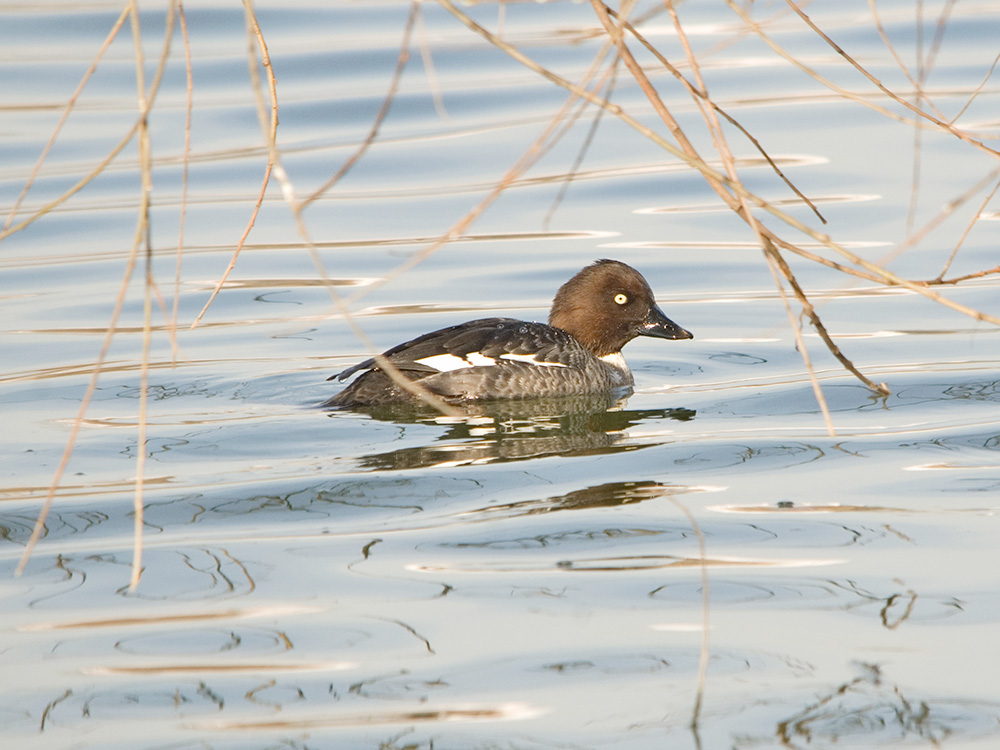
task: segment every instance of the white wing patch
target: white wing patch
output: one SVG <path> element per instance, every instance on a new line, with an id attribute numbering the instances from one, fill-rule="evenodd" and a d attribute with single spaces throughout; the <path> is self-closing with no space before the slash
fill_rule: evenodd
<path id="1" fill-rule="evenodd" d="M 450 354 L 440 354 L 422 358 L 414 361 L 442 372 L 479 366 L 496 366 L 496 361 L 477 352 L 468 354 L 465 358 Z"/>
<path id="2" fill-rule="evenodd" d="M 495 359 L 486 356 L 478 352 L 471 352 L 465 355 L 465 359 L 473 366 L 495 366 L 497 363 Z"/>
<path id="3" fill-rule="evenodd" d="M 548 362 L 536 360 L 535 355 L 527 354 L 518 354 L 508 353 L 503 355 L 499 358 L 508 360 L 524 362 L 538 366 L 547 367 L 567 367 L 567 365 L 559 362 Z"/>
<path id="4" fill-rule="evenodd" d="M 441 372 L 451 371 L 465 368 L 494 366 L 498 364 L 497 359 L 486 356 L 479 352 L 471 352 L 462 357 L 450 353 L 434 355 L 415 360 L 418 363 L 435 369 Z M 566 367 L 569 366 L 558 362 L 545 362 L 536 360 L 533 354 L 513 354 L 509 353 L 501 355 L 500 359 L 523 362 L 541 367 Z"/>

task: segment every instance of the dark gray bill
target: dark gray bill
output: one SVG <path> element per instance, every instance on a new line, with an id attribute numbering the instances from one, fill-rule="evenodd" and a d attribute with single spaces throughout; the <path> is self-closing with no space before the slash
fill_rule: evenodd
<path id="1" fill-rule="evenodd" d="M 671 321 L 657 306 L 653 306 L 639 330 L 639 335 L 660 338 L 677 340 L 682 339 L 694 339 L 693 334 Z"/>

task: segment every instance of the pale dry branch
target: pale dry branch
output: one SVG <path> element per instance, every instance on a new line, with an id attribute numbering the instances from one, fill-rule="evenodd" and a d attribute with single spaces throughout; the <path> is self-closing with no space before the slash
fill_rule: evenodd
<path id="1" fill-rule="evenodd" d="M 178 357 L 177 330 L 179 314 L 181 278 L 184 240 L 188 202 L 189 172 L 191 149 L 191 130 L 193 106 L 193 71 L 189 36 L 182 2 L 178 2 L 178 18 L 183 45 L 186 82 L 185 115 L 180 208 L 178 236 L 175 270 L 173 306 L 170 322 L 170 337 L 174 362 Z"/>
<path id="2" fill-rule="evenodd" d="M 1000 153 L 955 127 L 950 123 L 943 120 L 907 101 L 890 90 L 877 78 L 861 65 L 817 26 L 793 0 L 786 0 L 787 3 L 806 24 L 811 29 L 839 55 L 888 97 L 898 104 L 931 123 L 942 131 L 950 133 L 961 140 L 995 157 L 1000 157 Z"/>
<path id="3" fill-rule="evenodd" d="M 965 281 L 1000 274 L 1000 265 L 995 267 L 976 272 L 971 273 L 949 279 L 937 279 L 926 282 L 929 284 L 952 285 L 956 285 Z"/>
<path id="4" fill-rule="evenodd" d="M 910 234 L 890 252 L 878 259 L 877 264 L 881 268 L 917 244 L 932 231 L 941 225 L 961 207 L 989 185 L 1000 179 L 1000 167 L 996 167 L 967 190 L 961 195 L 945 204 L 938 212 L 918 230 Z M 980 210 L 975 213 L 972 220 L 946 264 L 939 277 L 946 272 L 966 235 L 978 219 L 981 208 L 985 206 L 998 188 L 994 187 L 981 204 Z"/>
<path id="5" fill-rule="evenodd" d="M 437 75 L 432 53 L 426 35 L 422 12 L 418 12 L 416 18 L 418 45 L 426 77 L 436 112 L 442 120 L 451 121 L 444 103 L 442 91 Z"/>
<path id="6" fill-rule="evenodd" d="M 901 286 L 978 321 L 1000 326 L 1000 318 L 979 311 L 946 298 L 930 289 L 924 284 L 904 279 L 868 261 L 835 242 L 828 235 L 822 234 L 748 190 L 740 183 L 734 183 L 700 159 L 690 157 L 653 130 L 632 117 L 619 106 L 571 82 L 540 65 L 512 45 L 501 40 L 461 11 L 449 0 L 437 1 L 470 29 L 526 67 L 559 86 L 605 110 L 671 154 L 682 160 L 703 175 L 710 184 L 717 183 L 741 197 L 746 197 L 753 206 L 762 209 L 808 237 L 835 252 L 855 265 L 866 270 L 883 284 Z M 783 242 L 771 232 L 771 239 L 780 247 Z M 750 24 L 754 24 L 740 9 L 735 10 Z M 894 117 L 904 122 L 913 123 L 909 118 Z M 732 195 L 725 203 L 732 206 Z M 775 45 L 783 56 L 788 54 Z M 733 7 L 732 0 L 726 1 Z"/>
<path id="7" fill-rule="evenodd" d="M 578 174 L 593 142 L 602 121 L 605 110 L 599 108 L 594 117 L 573 162 L 567 171 L 554 198 L 550 207 L 542 221 L 542 226 L 546 231 L 550 228 L 552 219 L 563 201 L 573 180 Z M 596 89 L 605 88 L 608 93 L 604 96 L 609 97 L 615 86 L 618 68 L 617 62 L 619 58 L 616 58 L 600 87 Z M 567 128 L 576 122 L 590 106 L 584 100 L 578 107 L 576 112 L 567 124 Z"/>
<path id="8" fill-rule="evenodd" d="M 994 170 L 990 177 L 994 184 L 992 188 L 982 200 L 970 221 L 967 224 L 963 232 L 945 263 L 940 273 L 935 279 L 935 283 L 944 283 L 944 276 L 948 271 L 958 252 L 973 227 L 978 223 L 985 208 L 993 198 L 1000 187 L 1000 170 Z M 979 275 L 986 275 L 985 272 Z"/>
<path id="9" fill-rule="evenodd" d="M 811 362 L 800 327 L 796 322 L 776 271 L 781 273 L 793 290 L 799 303 L 830 350 L 858 377 L 869 387 L 873 387 L 874 383 L 861 374 L 833 343 L 810 301 L 785 260 L 752 212 L 746 198 L 740 195 L 740 207 L 763 250 L 783 303 L 789 316 L 791 326 L 829 435 L 836 435 L 828 405 Z M 717 150 L 723 157 L 727 166 L 727 175 L 735 182 L 739 181 L 734 160 L 717 117 L 715 109 L 703 105 L 701 109 L 712 134 Z M 672 0 L 665 0 L 677 33 L 696 78 L 698 89 L 708 101 L 708 90 L 702 77 L 698 63 L 681 24 Z"/>
<path id="10" fill-rule="evenodd" d="M 148 262 L 151 249 L 149 238 L 149 193 L 151 189 L 151 157 L 143 160 L 142 192 L 144 196 L 140 210 L 135 237 L 102 344 L 94 364 L 89 381 L 65 447 L 30 536 L 15 571 L 16 576 L 22 573 L 34 549 L 45 530 L 45 525 L 63 475 L 72 455 L 81 426 L 94 394 L 112 341 L 118 330 L 118 323 L 124 306 L 129 284 L 138 261 L 140 249 L 145 245 Z M 175 3 L 171 2 L 163 49 L 152 81 L 147 90 L 144 83 L 141 49 L 136 47 L 137 81 L 139 114 L 128 138 L 142 131 L 146 124 L 166 67 L 173 30 Z M 134 547 L 133 564 L 130 587 L 135 587 L 141 570 L 142 483 L 142 458 L 145 448 L 145 428 L 144 407 L 140 402 L 140 411 L 134 508 L 137 537 Z M 147 282 L 144 309 L 144 334 L 148 330 L 151 313 L 151 286 Z M 133 33 L 138 46 L 138 9 L 131 0 L 126 18 L 133 18 Z M 125 146 L 127 139 L 104 162 L 104 166 Z M 148 378 L 148 355 L 143 368 L 146 374 L 140 377 Z M 148 139 L 144 145 L 140 142 L 140 153 L 148 149 Z M 144 385 L 140 390 L 140 399 L 146 390 Z M 92 179 L 99 171 L 90 175 L 87 180 Z M 147 264 L 147 281 L 150 272 Z M 17 226 L 7 232 L 17 231 Z"/>
<path id="11" fill-rule="evenodd" d="M 997 53 L 982 80 L 973 91 L 964 105 L 960 109 L 956 115 L 948 122 L 953 125 L 967 110 L 972 104 L 986 85 L 989 80 L 1000 63 L 1000 52 Z"/>
<path id="12" fill-rule="evenodd" d="M 785 269 L 779 270 L 779 264 L 783 263 L 781 256 L 775 250 L 769 251 L 765 250 L 765 255 L 768 267 L 771 273 L 784 308 L 789 319 L 789 324 L 796 342 L 796 348 L 808 373 L 811 387 L 820 409 L 829 436 L 834 437 L 836 433 L 828 407 L 809 355 L 802 332 L 800 324 L 791 306 L 781 281 Z M 811 309 L 811 305 L 801 293 L 801 289 L 796 289 L 796 295 L 805 310 L 807 305 Z"/>
<path id="13" fill-rule="evenodd" d="M 801 330 L 795 319 L 778 275 L 783 276 L 792 289 L 799 303 L 828 348 L 848 370 L 871 388 L 887 394 L 889 390 L 883 385 L 877 386 L 860 372 L 842 353 L 832 340 L 807 296 L 770 236 L 765 236 L 763 229 L 752 213 L 746 199 L 741 197 L 741 207 L 763 250 L 783 303 L 786 309 L 799 351 L 809 376 L 811 385 L 829 435 L 836 435 L 829 408 L 811 361 Z M 690 65 L 695 74 L 699 90 L 709 102 L 707 88 L 701 76 L 697 60 L 690 46 L 673 4 L 672 0 L 665 0 L 677 33 L 681 40 Z M 704 106 L 702 110 L 714 135 L 718 150 L 727 156 L 731 179 L 737 181 L 735 162 L 729 150 L 720 124 L 715 116 L 716 110 Z M 788 183 L 797 194 L 802 195 L 795 187 Z M 819 212 L 813 207 L 814 212 L 819 216 Z M 810 202 L 802 196 L 811 207 Z"/>
<path id="14" fill-rule="evenodd" d="M 277 84 L 264 37 L 250 0 L 243 0 L 248 34 L 251 40 L 250 65 L 251 82 L 261 128 L 265 135 L 268 155 L 268 169 L 279 183 L 283 198 L 290 207 L 299 234 L 319 275 L 337 308 L 354 333 L 371 352 L 380 369 L 402 388 L 441 413 L 450 416 L 461 416 L 461 412 L 448 404 L 419 383 L 409 379 L 400 370 L 377 351 L 354 318 L 345 302 L 338 293 L 316 249 L 302 215 L 303 203 L 298 200 L 293 184 L 282 164 L 277 141 L 278 111 Z M 269 103 L 264 100 L 254 49 L 260 54 L 261 63 L 267 78 Z M 414 11 L 418 0 L 412 0 L 411 15 Z"/>
<path id="15" fill-rule="evenodd" d="M 798 69 L 841 97 L 872 110 L 889 119 L 927 129 L 938 129 L 935 125 L 920 118 L 910 118 L 885 108 L 869 100 L 867 96 L 861 95 L 839 86 L 813 69 L 808 67 L 792 54 L 779 45 L 773 38 L 766 33 L 762 25 L 755 21 L 741 8 L 732 0 L 726 0 L 727 5 L 733 10 L 754 34 L 755 34 L 777 54 Z M 991 150 L 983 146 L 987 150 Z"/>
<path id="16" fill-rule="evenodd" d="M 151 346 L 152 304 L 154 286 L 150 212 L 153 183 L 152 176 L 152 157 L 148 119 L 152 104 L 147 97 L 144 73 L 145 60 L 143 52 L 140 20 L 137 0 L 130 0 L 131 13 L 130 18 L 134 47 L 137 96 L 137 107 L 140 113 L 140 127 L 138 131 L 138 146 L 141 181 L 139 216 L 134 245 L 135 249 L 144 248 L 145 264 L 143 307 L 143 330 L 137 427 L 136 474 L 133 504 L 133 553 L 129 590 L 134 591 L 139 583 L 142 569 L 144 501 L 144 473 L 146 453 L 150 344 Z M 166 26 L 164 51 L 158 71 L 160 76 L 166 67 L 176 11 L 176 1 L 170 4 Z"/>
<path id="17" fill-rule="evenodd" d="M 697 63 L 697 59 L 690 47 L 679 23 L 675 18 L 674 25 L 682 41 L 690 65 L 699 77 L 697 86 L 693 85 L 678 69 L 629 22 L 624 21 L 624 27 L 682 84 L 702 112 L 708 106 L 716 113 L 722 116 L 742 133 L 767 162 L 776 175 L 808 206 L 822 223 L 828 223 L 811 200 L 796 187 L 773 160 L 757 139 L 740 123 L 731 115 L 710 99 L 700 78 L 700 70 Z M 613 17 L 617 17 L 617 13 L 608 7 L 609 14 Z M 674 6 L 665 0 L 671 9 Z"/>
<path id="18" fill-rule="evenodd" d="M 398 266 L 390 273 L 353 295 L 349 301 L 354 303 L 424 261 L 446 244 L 462 237 L 465 232 L 500 195 L 545 154 L 554 140 L 558 139 L 559 123 L 564 121 L 566 114 L 578 100 L 600 101 L 612 107 L 608 102 L 586 88 L 585 84 L 568 82 L 522 55 L 497 36 L 474 21 L 448 0 L 438 0 L 439 4 L 469 28 L 551 80 L 563 82 L 571 95 L 550 120 L 543 131 L 497 182 L 492 187 L 484 198 L 439 238 Z M 599 55 L 583 77 L 583 81 L 590 81 L 598 64 L 603 55 Z"/>
<path id="19" fill-rule="evenodd" d="M 771 233 L 759 223 L 751 210 L 746 194 L 725 191 L 720 181 L 708 181 L 710 185 L 729 207 L 748 223 L 769 260 L 783 300 L 784 293 L 774 269 L 779 268 L 794 290 L 804 310 L 810 311 L 810 318 L 814 323 L 818 321 L 817 315 L 771 240 Z M 683 135 L 679 127 L 650 81 L 626 47 L 621 30 L 612 24 L 608 10 L 601 0 L 592 0 L 592 4 L 602 24 L 618 45 L 619 52 L 633 76 L 675 137 L 679 137 L 681 146 L 689 155 L 696 156 L 693 148 Z M 741 185 L 732 157 L 713 109 L 706 107 L 702 111 L 716 147 L 726 169 L 728 185 Z M 788 311 L 791 318 L 800 353 L 806 366 L 829 433 L 835 435 L 828 408 L 806 350 L 803 339 L 789 307 Z M 689 63 L 693 63 L 699 89 L 708 95 L 689 46 L 684 44 L 689 56 Z M 819 326 L 820 335 L 830 348 L 846 361 L 823 328 Z M 672 6 L 668 0 L 667 5 L 683 43 L 684 35 Z M 849 369 L 871 387 L 881 390 L 872 381 L 862 375 L 851 365 Z"/>
<path id="20" fill-rule="evenodd" d="M 926 94 L 923 88 L 923 84 L 913 77 L 909 69 L 900 56 L 895 46 L 890 39 L 884 26 L 877 8 L 877 0 L 869 0 L 869 6 L 871 10 L 877 31 L 885 46 L 901 71 L 915 91 L 918 97 L 927 102 L 934 111 L 937 117 L 944 120 L 945 115 Z M 926 77 L 923 73 L 921 79 Z"/>
<path id="21" fill-rule="evenodd" d="M 254 50 L 258 49 L 262 56 L 262 63 L 268 72 L 272 98 L 272 112 L 269 125 L 265 110 L 258 102 L 258 117 L 270 143 L 274 142 L 278 125 L 276 89 L 265 44 L 250 3 L 244 2 L 245 12 L 248 18 L 247 29 L 249 40 L 248 63 L 252 89 L 256 93 L 258 89 L 259 74 L 257 68 L 257 60 Z M 229 263 L 210 294 L 209 298 L 190 326 L 191 331 L 197 327 L 220 292 L 236 264 L 248 237 L 253 228 L 265 197 L 275 164 L 273 149 L 269 147 L 268 156 L 257 197 L 250 216 L 237 242 Z"/>
<path id="22" fill-rule="evenodd" d="M 43 216 L 67 201 L 101 174 L 106 168 L 134 138 L 142 126 L 148 113 L 148 109 L 146 114 L 140 113 L 135 122 L 125 135 L 98 164 L 93 170 L 57 198 L 47 203 L 22 221 L 12 226 L 7 226 L 0 234 L 0 242 L 7 237 L 26 228 Z M 169 54 L 169 39 L 168 37 L 152 82 L 146 95 L 150 111 L 160 87 Z M 113 31 L 115 36 L 131 10 L 126 9 Z M 106 47 L 101 47 L 102 57 Z M 169 7 L 173 9 L 173 1 Z M 90 67 L 96 67 L 96 63 Z"/>
<path id="23" fill-rule="evenodd" d="M 300 211 L 324 194 L 341 180 L 354 165 L 363 157 L 377 137 L 380 129 L 392 106 L 405 68 L 409 60 L 410 39 L 419 13 L 419 0 L 412 0 L 408 17 L 406 23 L 395 70 L 392 76 L 388 91 L 368 133 L 361 144 L 329 180 L 302 201 L 297 210 Z"/>
<path id="24" fill-rule="evenodd" d="M 113 41 L 129 16 L 130 8 L 126 7 L 116 21 L 67 103 L 58 122 L 23 187 L 16 199 L 0 233 L 0 241 L 9 234 L 9 230 L 25 197 L 29 192 L 46 158 L 84 89 Z"/>

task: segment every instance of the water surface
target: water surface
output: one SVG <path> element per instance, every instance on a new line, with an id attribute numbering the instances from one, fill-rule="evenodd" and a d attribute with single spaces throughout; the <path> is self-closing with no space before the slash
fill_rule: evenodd
<path id="1" fill-rule="evenodd" d="M 994 747 L 1000 727 L 996 524 L 1000 479 L 999 331 L 903 289 L 872 286 L 800 259 L 789 260 L 839 346 L 891 396 L 879 396 L 841 368 L 807 325 L 804 337 L 836 431 L 828 433 L 774 281 L 746 225 L 726 212 L 698 174 L 607 114 L 567 188 L 594 115 L 592 109 L 461 237 L 401 274 L 396 270 L 474 208 L 541 132 L 567 95 L 468 31 L 438 5 L 423 3 L 398 95 L 375 143 L 342 181 L 303 212 L 321 264 L 367 337 L 379 348 L 477 315 L 544 319 L 555 288 L 595 257 L 617 257 L 645 273 L 668 315 L 696 334 L 693 342 L 635 341 L 626 349 L 637 387 L 627 400 L 487 406 L 458 420 L 431 413 L 328 413 L 314 407 L 341 387 L 324 379 L 369 354 L 324 285 L 275 181 L 234 271 L 198 327 L 190 331 L 249 220 L 267 160 L 247 71 L 244 13 L 236 3 L 186 7 L 194 79 L 189 184 L 183 197 L 185 71 L 178 37 L 152 114 L 154 274 L 167 314 L 153 301 L 147 443 L 137 448 L 143 316 L 142 265 L 130 281 L 122 317 L 39 546 L 20 578 L 13 575 L 87 389 L 133 245 L 141 183 L 135 141 L 83 191 L 0 244 L 4 436 L 0 514 L 0 656 L 10 676 L 0 701 L 4 744 L 45 748 L 661 748 Z M 909 233 L 927 223 L 997 166 L 994 158 L 951 135 L 914 128 L 838 95 L 781 59 L 722 5 L 680 9 L 713 97 L 748 128 L 829 221 L 822 226 L 735 131 L 729 133 L 746 186 L 873 262 L 886 258 Z M 390 86 L 409 7 L 408 2 L 256 4 L 278 81 L 282 160 L 299 197 L 318 189 L 363 142 Z M 2 7 L 3 125 L 0 201 L 9 212 L 68 99 L 121 11 L 115 3 Z M 127 22 L 71 115 L 17 217 L 26 218 L 88 174 L 136 121 L 134 51 Z M 590 5 L 561 2 L 463 8 L 529 56 L 576 81 L 601 47 Z M 925 86 L 947 117 L 955 116 L 991 70 L 1000 17 L 991 5 L 954 4 Z M 889 87 L 913 94 L 862 2 L 809 8 L 812 19 Z M 836 84 L 903 115 L 782 5 L 754 4 L 775 41 Z M 910 279 L 936 278 L 974 214 L 997 214 L 982 190 L 889 267 Z M 930 55 L 941 5 L 924 5 L 922 32 L 912 3 L 878 3 L 881 22 L 909 66 Z M 996 266 L 995 222 L 976 223 L 947 275 L 952 278 Z M 645 56 L 662 96 L 700 150 L 712 144 L 690 99 Z M 995 146 L 997 86 L 991 77 L 958 121 Z M 136 455 L 145 451 L 143 576 L 130 592 Z M 997 280 L 991 275 L 941 290 L 949 299 L 997 315 Z M 149 81 L 162 46 L 165 6 L 146 3 L 140 16 Z M 623 70 L 614 100 L 647 125 L 667 132 Z M 642 27 L 673 61 L 684 59 L 664 14 Z M 691 731 L 703 654 L 708 663 L 697 730 Z M 174 287 L 181 206 L 186 204 L 180 284 Z M 177 295 L 176 350 L 168 332 Z"/>

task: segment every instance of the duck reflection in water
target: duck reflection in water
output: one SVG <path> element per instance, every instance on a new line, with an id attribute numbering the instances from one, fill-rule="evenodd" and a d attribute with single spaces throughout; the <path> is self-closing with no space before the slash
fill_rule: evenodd
<path id="1" fill-rule="evenodd" d="M 625 409 L 629 395 L 603 393 L 568 397 L 470 403 L 460 406 L 461 416 L 444 416 L 429 407 L 418 404 L 398 404 L 353 409 L 380 421 L 388 421 L 403 425 L 439 425 L 445 428 L 433 443 L 363 456 L 356 459 L 363 468 L 377 471 L 442 466 L 517 461 L 558 455 L 565 456 L 601 455 L 639 449 L 668 441 L 645 435 L 640 442 L 626 433 L 628 429 L 640 423 L 666 420 L 689 421 L 695 417 L 695 411 L 684 408 L 633 410 Z M 341 416 L 337 411 L 329 415 L 335 419 Z"/>

